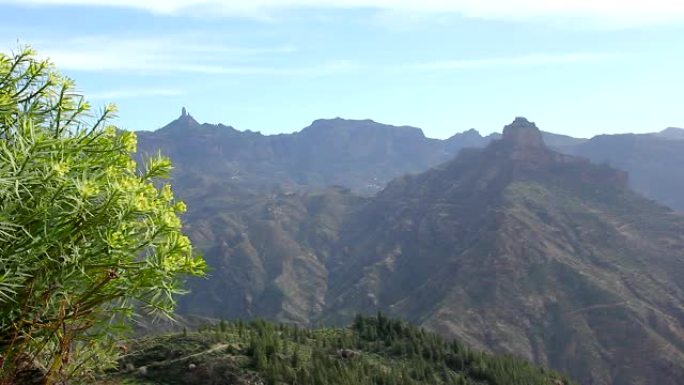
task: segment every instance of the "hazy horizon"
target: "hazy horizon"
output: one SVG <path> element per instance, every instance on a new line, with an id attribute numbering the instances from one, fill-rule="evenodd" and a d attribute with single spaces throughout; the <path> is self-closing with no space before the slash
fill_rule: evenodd
<path id="1" fill-rule="evenodd" d="M 538 0 L 439 1 L 261 0 L 248 2 L 204 1 L 0 0 L 6 22 L 1 26 L 3 51 L 16 50 L 19 45 L 29 44 L 53 60 L 60 71 L 75 79 L 80 89 L 95 106 L 114 101 L 120 108 L 119 127 L 135 130 L 155 130 L 177 117 L 183 105 L 201 122 L 221 123 L 243 129 L 270 134 L 296 132 L 320 118 L 370 119 L 387 124 L 421 127 L 427 137 L 442 138 L 473 128 L 484 135 L 499 131 L 516 116 L 525 116 L 545 131 L 580 137 L 626 132 L 643 133 L 684 126 L 679 99 L 684 78 L 679 65 L 684 59 L 684 6 L 663 0 L 630 2 L 576 0 L 555 4 Z"/>
<path id="2" fill-rule="evenodd" d="M 476 130 L 480 135 L 484 137 L 495 134 L 501 134 L 505 126 L 513 122 L 516 118 L 521 117 L 527 119 L 532 123 L 536 125 L 535 121 L 524 116 L 518 116 L 512 117 L 506 122 L 502 123 L 501 128 L 485 133 L 473 127 L 457 130 L 443 137 L 436 137 L 432 136 L 421 127 L 401 124 L 393 124 L 376 120 L 371 118 L 360 119 L 340 117 L 341 116 L 333 117 L 318 118 L 313 120 L 308 124 L 292 131 L 284 132 L 265 132 L 237 127 L 229 123 L 221 122 L 213 122 L 205 121 L 188 110 L 185 112 L 200 124 L 220 125 L 229 126 L 239 131 L 244 132 L 248 131 L 252 132 L 256 132 L 266 136 L 297 133 L 301 131 L 319 120 L 334 120 L 339 119 L 347 121 L 371 121 L 383 125 L 388 125 L 398 127 L 410 127 L 420 129 L 427 138 L 444 140 L 454 135 L 460 134 L 470 130 Z M 542 132 L 546 133 L 569 136 L 580 139 L 590 139 L 595 136 L 604 135 L 637 134 L 652 134 L 659 133 L 668 129 L 673 129 L 684 130 L 684 128 L 671 126 L 660 129 L 636 133 L 630 132 L 607 133 L 599 132 L 592 135 L 584 137 L 580 136 L 574 136 L 539 127 Z M 182 116 L 182 107 L 176 116 L 167 122 L 157 127 L 150 129 L 132 129 L 135 131 L 154 131 L 163 128 Z"/>

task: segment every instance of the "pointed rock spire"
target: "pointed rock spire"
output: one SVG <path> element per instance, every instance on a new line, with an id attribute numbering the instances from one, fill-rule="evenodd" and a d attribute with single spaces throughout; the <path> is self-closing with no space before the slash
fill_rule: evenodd
<path id="1" fill-rule="evenodd" d="M 175 132 L 180 132 L 192 128 L 199 127 L 200 125 L 187 111 L 186 107 L 182 107 L 181 114 L 178 118 L 174 120 L 162 128 L 162 130 L 169 130 Z"/>

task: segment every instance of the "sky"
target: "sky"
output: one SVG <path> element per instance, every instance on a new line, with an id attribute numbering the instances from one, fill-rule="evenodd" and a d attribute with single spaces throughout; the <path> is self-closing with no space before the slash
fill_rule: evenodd
<path id="1" fill-rule="evenodd" d="M 77 81 L 78 89 L 97 107 L 113 101 L 120 108 L 116 125 L 129 130 L 155 130 L 179 116 L 183 105 L 199 122 L 222 123 L 240 129 L 272 134 L 298 131 L 320 118 L 372 119 L 385 124 L 420 126 L 428 137 L 445 138 L 474 127 L 483 134 L 499 131 L 517 116 L 526 116 L 543 130 L 580 137 L 625 132 L 655 132 L 671 126 L 684 127 L 684 0 L 196 0 L 0 0 L 0 51 L 8 53 L 27 43 L 54 62 L 58 70 Z"/>

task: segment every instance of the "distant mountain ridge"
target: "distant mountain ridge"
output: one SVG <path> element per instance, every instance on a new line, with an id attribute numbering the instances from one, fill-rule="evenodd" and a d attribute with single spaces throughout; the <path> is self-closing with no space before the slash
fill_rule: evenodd
<path id="1" fill-rule="evenodd" d="M 423 171 L 450 158 L 465 146 L 482 146 L 490 140 L 481 136 L 475 130 L 457 134 L 446 140 L 428 139 L 419 128 L 407 126 L 390 126 L 368 120 L 320 119 L 297 133 L 266 136 L 259 133 L 237 130 L 229 126 L 220 125 L 200 124 L 187 113 L 157 131 L 139 131 L 140 153 L 150 153 L 160 149 L 175 160 L 178 178 L 182 179 L 183 175 L 200 173 L 214 177 L 222 181 L 232 180 L 246 187 L 255 188 L 283 186 L 296 190 L 302 190 L 337 185 L 345 186 L 364 194 L 376 193 L 393 177 L 407 173 Z"/>
<path id="2" fill-rule="evenodd" d="M 363 195 L 371 195 L 381 190 L 391 179 L 405 174 L 422 172 L 456 156 L 461 149 L 471 147 L 481 148 L 501 135 L 496 133 L 484 137 L 473 128 L 444 140 L 427 138 L 418 127 L 385 125 L 368 120 L 320 119 L 298 132 L 290 134 L 266 135 L 249 131 L 240 131 L 230 126 L 199 123 L 186 111 L 177 119 L 157 131 L 139 131 L 140 153 L 154 153 L 159 150 L 171 156 L 175 161 L 177 182 L 181 185 L 192 179 L 195 185 L 198 177 L 205 183 L 230 181 L 243 188 L 261 190 L 268 188 L 284 187 L 292 191 L 308 191 L 334 185 L 343 186 Z M 627 171 L 630 176 L 630 186 L 647 197 L 684 212 L 684 194 L 678 194 L 684 187 L 684 152 L 683 129 L 669 128 L 658 133 L 638 134 L 600 135 L 590 139 L 578 138 L 546 132 L 542 133 L 545 143 L 558 152 L 584 156 L 597 163 L 607 163 Z"/>
<path id="3" fill-rule="evenodd" d="M 680 212 L 684 212 L 684 158 L 684 140 L 675 139 L 672 131 L 665 131 L 670 132 L 663 136 L 662 132 L 657 134 L 635 134 L 599 135 L 585 142 L 570 146 L 558 146 L 557 150 L 566 153 L 586 157 L 597 163 L 604 163 L 623 170 L 629 173 L 631 187 L 645 196 L 668 206 Z"/>
<path id="4" fill-rule="evenodd" d="M 655 136 L 665 138 L 667 139 L 684 140 L 684 129 L 680 128 L 673 127 L 669 127 L 662 131 L 654 134 Z"/>

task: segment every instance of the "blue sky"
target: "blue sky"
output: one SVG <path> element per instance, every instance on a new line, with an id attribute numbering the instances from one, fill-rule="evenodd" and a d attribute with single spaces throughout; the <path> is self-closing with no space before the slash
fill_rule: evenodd
<path id="1" fill-rule="evenodd" d="M 422 127 L 427 136 L 442 138 L 474 127 L 484 134 L 499 130 L 516 116 L 526 116 L 544 130 L 584 137 L 602 133 L 659 131 L 669 126 L 684 126 L 684 1 L 660 0 L 506 0 L 254 0 L 250 1 L 192 0 L 0 0 L 0 48 L 4 52 L 17 49 L 17 44 L 29 44 L 53 60 L 60 70 L 74 79 L 94 105 L 114 102 L 120 107 L 117 125 L 129 129 L 157 129 L 178 116 L 183 105 L 199 122 L 222 123 L 267 134 L 297 131 L 319 118 L 368 118 L 384 123 Z"/>

